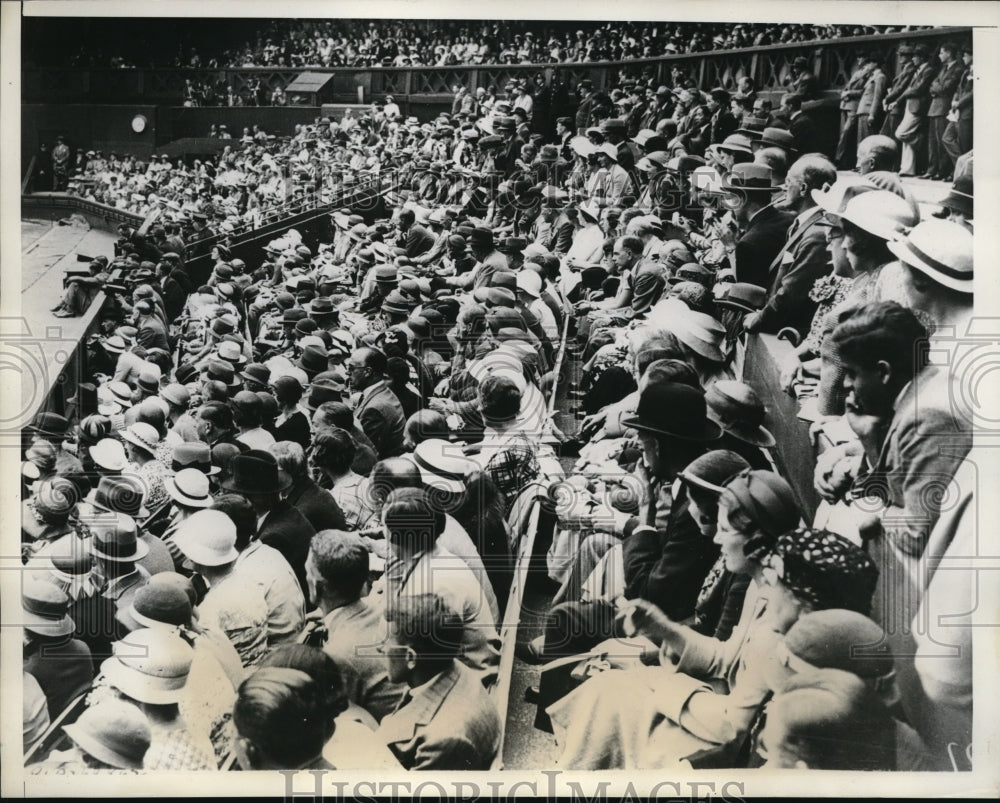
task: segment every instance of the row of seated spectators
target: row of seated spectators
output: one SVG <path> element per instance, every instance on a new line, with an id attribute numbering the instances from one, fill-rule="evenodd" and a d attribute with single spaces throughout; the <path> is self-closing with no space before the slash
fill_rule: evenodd
<path id="1" fill-rule="evenodd" d="M 45 411 L 23 432 L 22 519 L 25 745 L 70 705 L 61 750 L 32 752 L 34 774 L 229 768 L 488 769 L 498 757 L 502 716 L 488 690 L 498 681 L 501 620 L 527 513 L 536 499 L 553 508 L 557 526 L 544 565 L 556 594 L 541 638 L 517 646 L 521 662 L 578 656 L 567 679 L 538 691 L 554 730 L 560 768 L 770 767 L 879 770 L 947 767 L 971 741 L 971 583 L 961 571 L 933 572 L 940 555 L 973 555 L 976 488 L 969 410 L 957 408 L 947 354 L 958 365 L 973 296 L 971 183 L 951 188 L 939 207 L 920 208 L 894 170 L 895 144 L 862 139 L 858 172 L 840 176 L 827 155 L 803 151 L 794 131 L 776 127 L 708 138 L 699 157 L 652 127 L 630 137 L 623 117 L 590 117 L 592 110 L 534 142 L 529 125 L 506 106 L 420 122 L 366 114 L 347 132 L 322 122 L 296 133 L 297 164 L 343 179 L 391 165 L 404 177 L 385 196 L 386 212 L 347 207 L 332 214 L 330 232 L 306 243 L 295 229 L 241 259 L 218 247 L 208 281 L 196 284 L 175 244 L 128 235 L 117 260 L 124 286 L 106 294 L 96 337 L 72 408 Z M 747 344 L 776 332 L 798 343 L 783 377 L 826 444 L 814 477 L 824 510 L 807 520 L 777 463 L 763 403 L 741 374 Z M 568 325 L 581 380 L 557 391 L 579 406 L 580 432 L 563 432 L 544 399 L 555 388 L 560 334 Z M 80 308 L 101 286 L 107 260 L 97 260 L 90 285 L 69 281 L 61 304 Z M 673 113 L 686 89 L 653 91 Z M 568 472 L 556 457 L 578 457 Z"/>
<path id="2" fill-rule="evenodd" d="M 111 67 L 126 69 L 149 67 L 182 67 L 187 68 L 425 66 L 613 61 L 783 44 L 793 44 L 922 29 L 927 26 L 841 25 L 738 23 L 544 21 L 392 20 L 379 19 L 335 20 L 278 19 L 262 24 L 253 40 L 228 48 L 181 45 L 173 56 L 158 59 L 155 50 L 130 50 L 126 43 L 104 46 L 91 41 L 78 47 L 46 52 L 46 66 Z"/>

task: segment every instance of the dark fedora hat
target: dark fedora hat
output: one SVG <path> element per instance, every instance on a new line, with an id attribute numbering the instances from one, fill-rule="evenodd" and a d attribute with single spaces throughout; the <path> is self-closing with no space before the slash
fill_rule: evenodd
<path id="1" fill-rule="evenodd" d="M 140 479 L 136 476 L 116 475 L 118 476 L 101 476 L 98 485 L 87 497 L 87 501 L 95 507 L 108 511 L 125 514 L 139 520 L 148 517 L 149 511 L 143 504 L 146 489 Z"/>
<path id="2" fill-rule="evenodd" d="M 731 188 L 739 191 L 769 194 L 781 191 L 781 187 L 774 184 L 773 170 L 767 165 L 755 163 L 742 163 L 733 166 L 728 175 L 728 181 Z"/>
<path id="3" fill-rule="evenodd" d="M 705 395 L 709 416 L 726 431 L 740 440 L 764 448 L 772 448 L 775 444 L 775 438 L 763 425 L 766 413 L 765 407 L 753 388 L 742 382 L 734 380 L 719 380 L 711 385 Z"/>
<path id="4" fill-rule="evenodd" d="M 230 387 L 234 387 L 240 384 L 240 380 L 235 374 L 235 370 L 231 364 L 221 360 L 210 360 L 207 365 L 206 374 L 208 379 L 222 382 Z"/>
<path id="5" fill-rule="evenodd" d="M 942 216 L 946 216 L 950 208 L 959 212 L 967 218 L 972 219 L 974 210 L 973 178 L 971 174 L 956 178 L 947 196 L 939 202 L 944 211 Z"/>
<path id="6" fill-rule="evenodd" d="M 252 450 L 233 457 L 229 466 L 230 476 L 221 482 L 221 486 L 224 490 L 246 495 L 278 493 L 287 489 L 292 484 L 292 480 L 286 472 L 279 468 L 276 458 L 268 452 L 261 450 Z"/>
<path id="7" fill-rule="evenodd" d="M 649 383 L 641 393 L 636 415 L 621 419 L 623 426 L 660 435 L 695 441 L 711 441 L 721 437 L 721 428 L 707 417 L 707 409 L 704 393 L 687 385 L 667 381 L 655 382 Z"/>
<path id="8" fill-rule="evenodd" d="M 776 127 L 765 127 L 761 133 L 754 136 L 753 140 L 760 143 L 765 146 L 778 147 L 791 152 L 797 152 L 796 145 L 796 141 L 794 135 L 788 130 Z"/>
<path id="9" fill-rule="evenodd" d="M 308 395 L 305 400 L 305 406 L 310 412 L 314 412 L 321 404 L 330 401 L 342 402 L 346 388 L 346 382 L 330 376 L 331 377 L 318 377 L 311 383 Z"/>
<path id="10" fill-rule="evenodd" d="M 767 126 L 767 118 L 751 115 L 744 115 L 741 121 L 741 125 L 736 131 L 736 133 L 744 134 L 749 136 L 753 139 L 757 138 L 764 130 Z"/>
<path id="11" fill-rule="evenodd" d="M 97 517 L 88 524 L 93 536 L 90 542 L 90 552 L 96 557 L 115 562 L 127 562 L 139 560 L 148 553 L 148 545 L 138 538 L 138 529 L 134 518 L 127 514 L 119 514 L 112 519 L 104 517 Z"/>
<path id="12" fill-rule="evenodd" d="M 282 318 L 282 325 L 284 326 L 293 327 L 301 320 L 308 316 L 306 310 L 299 307 L 294 307 L 284 311 Z"/>
<path id="13" fill-rule="evenodd" d="M 766 302 L 767 292 L 765 288 L 745 282 L 736 282 L 724 285 L 723 295 L 715 301 L 717 305 L 745 312 L 756 312 L 763 308 Z"/>
<path id="14" fill-rule="evenodd" d="M 41 412 L 35 418 L 31 425 L 25 428 L 32 434 L 37 435 L 44 438 L 61 440 L 65 438 L 69 427 L 69 422 L 65 417 L 56 413 L 48 412 Z"/>
<path id="15" fill-rule="evenodd" d="M 333 300 L 328 296 L 319 296 L 305 306 L 308 313 L 311 318 L 317 320 L 324 318 L 335 317 L 339 317 L 339 312 L 334 304 Z"/>
<path id="16" fill-rule="evenodd" d="M 296 365 L 304 370 L 309 377 L 313 376 L 318 373 L 327 369 L 328 365 L 328 356 L 326 350 L 318 345 L 308 345 L 304 349 L 296 364 Z"/>
<path id="17" fill-rule="evenodd" d="M 249 363 L 239 375 L 245 380 L 256 382 L 266 387 L 270 380 L 270 370 L 264 363 Z"/>

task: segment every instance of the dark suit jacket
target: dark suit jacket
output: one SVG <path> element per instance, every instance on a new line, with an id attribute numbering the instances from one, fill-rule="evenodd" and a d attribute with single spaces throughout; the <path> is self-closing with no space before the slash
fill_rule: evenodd
<path id="1" fill-rule="evenodd" d="M 819 148 L 819 138 L 815 124 L 808 114 L 803 112 L 793 115 L 790 119 L 788 124 L 790 132 L 794 135 L 797 148 L 801 154 L 818 152 Z"/>
<path id="2" fill-rule="evenodd" d="M 772 262 L 785 243 L 788 228 L 794 218 L 794 213 L 777 210 L 771 205 L 759 211 L 750 221 L 746 230 L 735 244 L 735 268 L 737 281 L 749 283 L 762 287 L 767 287 L 769 279 L 769 268 Z"/>
<path id="3" fill-rule="evenodd" d="M 560 214 L 553 223 L 551 233 L 551 242 L 548 247 L 551 252 L 560 255 L 565 255 L 572 244 L 573 236 L 575 228 L 572 222 L 564 215 Z"/>
<path id="4" fill-rule="evenodd" d="M 578 131 L 588 127 L 592 108 L 594 95 L 590 94 L 579 103 L 575 113 L 575 124 Z"/>
<path id="5" fill-rule="evenodd" d="M 930 86 L 936 74 L 936 68 L 927 62 L 917 68 L 910 82 L 900 98 L 905 101 L 905 110 L 919 116 L 926 116 L 930 103 Z"/>
<path id="6" fill-rule="evenodd" d="M 286 500 L 280 500 L 267 515 L 258 533 L 259 540 L 281 552 L 294 571 L 304 594 L 308 593 L 305 575 L 305 563 L 312 537 L 316 530 L 303 514 L 290 505 Z"/>
<path id="7" fill-rule="evenodd" d="M 398 455 L 402 447 L 405 421 L 404 413 L 397 397 L 392 392 L 387 382 L 383 380 L 376 385 L 365 389 L 362 393 L 355 415 L 367 436 L 371 439 L 380 459 Z"/>
<path id="8" fill-rule="evenodd" d="M 891 106 L 899 100 L 911 81 L 916 69 L 914 63 L 907 61 L 897 74 L 891 84 L 885 96 L 885 101 L 891 112 Z"/>
<path id="9" fill-rule="evenodd" d="M 317 532 L 327 529 L 333 529 L 342 530 L 346 529 L 346 521 L 342 511 L 330 492 L 319 487 L 310 477 L 306 476 L 297 480 L 286 498 L 287 502 L 304 516 Z"/>
<path id="10" fill-rule="evenodd" d="M 712 116 L 710 123 L 710 140 L 713 144 L 722 142 L 726 137 L 735 132 L 738 126 L 735 117 L 727 110 L 721 109 Z"/>
<path id="11" fill-rule="evenodd" d="M 416 257 L 427 252 L 434 244 L 436 238 L 427 228 L 418 223 L 414 223 L 407 231 L 402 239 L 401 247 L 405 248 L 405 255 L 410 258 Z"/>
<path id="12" fill-rule="evenodd" d="M 956 58 L 949 65 L 943 66 L 929 86 L 929 93 L 931 98 L 928 110 L 928 117 L 938 117 L 945 116 L 950 109 L 952 98 L 965 70 L 964 64 Z"/>
<path id="13" fill-rule="evenodd" d="M 680 621 L 692 615 L 702 583 L 718 556 L 719 549 L 710 538 L 703 536 L 688 512 L 688 500 L 686 496 L 674 500 L 665 531 L 658 531 L 653 528 L 639 528 L 624 540 L 625 596 L 630 599 L 642 598 L 655 604 L 674 621 Z"/>
<path id="14" fill-rule="evenodd" d="M 972 118 L 974 80 L 971 70 L 965 70 L 962 75 L 959 83 L 956 88 L 953 98 L 957 104 L 959 112 L 959 118 L 964 120 Z"/>
<path id="15" fill-rule="evenodd" d="M 815 207 L 796 232 L 789 234 L 789 238 L 772 265 L 767 304 L 762 311 L 762 332 L 775 333 L 785 327 L 792 327 L 802 334 L 808 332 L 817 304 L 808 297 L 816 279 L 829 273 L 831 265 L 826 243 L 825 229 L 820 223 L 822 216 L 822 209 Z"/>
<path id="16" fill-rule="evenodd" d="M 473 770 L 488 770 L 498 750 L 501 724 L 495 703 L 489 696 L 475 673 L 455 661 L 450 669 L 440 674 L 425 691 L 383 719 L 377 732 L 406 769 Z"/>
<path id="17" fill-rule="evenodd" d="M 169 352 L 170 348 L 166 329 L 161 321 L 154 316 L 149 316 L 142 324 L 138 330 L 136 341 L 147 349 L 154 348 L 159 348 Z"/>
<path id="18" fill-rule="evenodd" d="M 53 719 L 61 713 L 73 698 L 90 688 L 94 675 L 91 652 L 84 642 L 71 636 L 61 642 L 55 639 L 50 642 L 42 643 L 32 655 L 24 661 L 23 668 L 34 676 L 45 694 L 50 714 Z"/>

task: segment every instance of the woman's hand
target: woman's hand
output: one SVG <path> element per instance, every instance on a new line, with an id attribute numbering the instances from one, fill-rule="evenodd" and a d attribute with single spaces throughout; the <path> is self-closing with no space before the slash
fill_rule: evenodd
<path id="1" fill-rule="evenodd" d="M 677 627 L 661 609 L 651 602 L 641 599 L 627 601 L 624 607 L 616 614 L 616 619 L 621 622 L 623 631 L 628 638 L 640 635 L 648 638 L 659 646 L 666 640 L 671 640 L 676 631 Z"/>

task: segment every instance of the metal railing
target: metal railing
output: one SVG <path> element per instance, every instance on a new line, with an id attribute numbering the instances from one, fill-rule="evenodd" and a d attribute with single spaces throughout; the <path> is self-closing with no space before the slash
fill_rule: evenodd
<path id="1" fill-rule="evenodd" d="M 823 88 L 845 84 L 858 54 L 876 47 L 886 52 L 904 41 L 922 40 L 931 43 L 972 33 L 970 27 L 949 27 L 919 31 L 852 37 L 831 40 L 683 54 L 610 62 L 574 62 L 533 64 L 339 68 L 309 67 L 296 68 L 244 67 L 225 69 L 109 69 L 33 68 L 22 71 L 22 98 L 25 103 L 50 101 L 79 102 L 113 101 L 182 104 L 187 80 L 233 87 L 236 93 L 247 93 L 254 82 L 259 82 L 266 100 L 276 88 L 285 88 L 303 71 L 331 73 L 334 77 L 331 100 L 356 102 L 358 86 L 370 97 L 393 94 L 399 102 L 418 97 L 451 95 L 454 84 L 465 85 L 470 91 L 492 85 L 502 92 L 507 80 L 542 75 L 547 85 L 557 77 L 573 88 L 579 80 L 590 79 L 597 90 L 607 90 L 617 83 L 622 72 L 633 77 L 646 75 L 666 84 L 675 66 L 704 88 L 715 86 L 733 87 L 740 76 L 751 77 L 759 89 L 779 89 L 786 85 L 795 58 L 808 57 Z"/>

